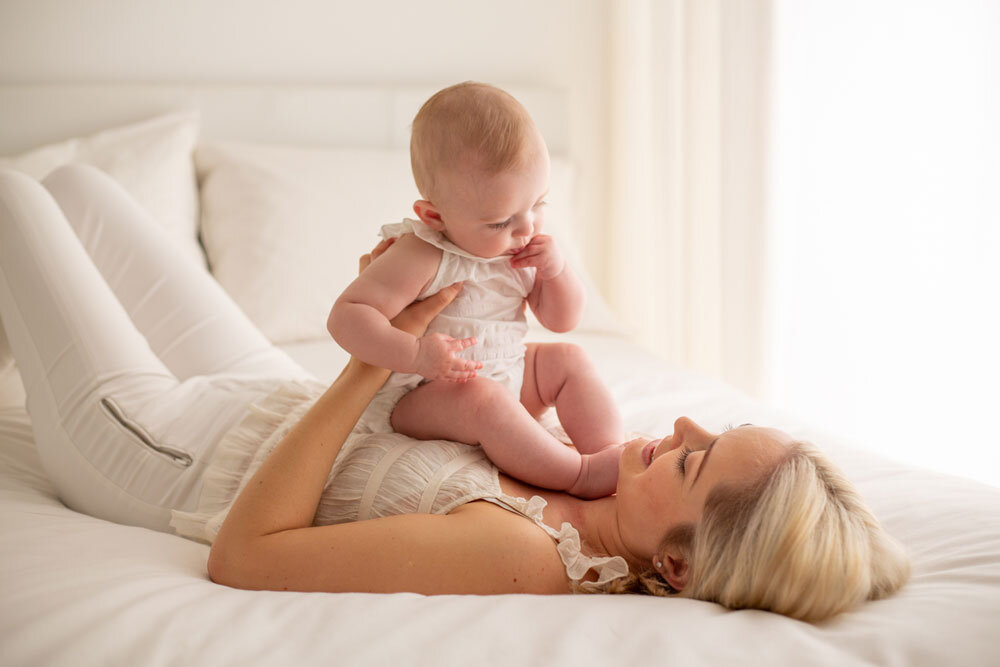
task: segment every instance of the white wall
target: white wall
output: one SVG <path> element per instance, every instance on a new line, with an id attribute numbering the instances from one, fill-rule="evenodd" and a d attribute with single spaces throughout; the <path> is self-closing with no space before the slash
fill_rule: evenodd
<path id="1" fill-rule="evenodd" d="M 1000 411 L 1000 61 L 1000 3 L 981 0 L 843 0 L 781 0 L 775 5 L 775 158 L 773 176 L 772 292 L 775 318 L 771 336 L 771 398 L 895 458 L 1000 484 L 1000 437 L 992 420 Z"/>
<path id="2" fill-rule="evenodd" d="M 473 79 L 508 85 L 536 85 L 565 89 L 570 103 L 570 151 L 578 172 L 574 205 L 585 239 L 586 260 L 599 280 L 606 270 L 602 260 L 605 197 L 606 87 L 605 0 L 507 0 L 500 2 L 445 0 L 350 0 L 86 0 L 0 0 L 0 82 L 238 82 L 444 84 Z"/>

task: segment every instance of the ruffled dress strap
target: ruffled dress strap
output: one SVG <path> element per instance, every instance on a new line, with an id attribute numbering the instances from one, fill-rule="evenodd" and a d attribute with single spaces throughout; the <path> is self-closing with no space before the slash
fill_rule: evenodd
<path id="1" fill-rule="evenodd" d="M 626 561 L 621 556 L 588 556 L 582 553 L 581 539 L 578 530 L 568 522 L 563 522 L 557 531 L 543 522 L 543 513 L 548 501 L 536 495 L 528 499 L 516 497 L 501 493 L 496 498 L 483 499 L 521 515 L 531 520 L 557 542 L 557 550 L 570 578 L 582 588 L 589 590 L 600 590 L 608 582 L 627 575 L 629 571 Z M 591 569 L 599 575 L 596 581 L 582 581 Z"/>

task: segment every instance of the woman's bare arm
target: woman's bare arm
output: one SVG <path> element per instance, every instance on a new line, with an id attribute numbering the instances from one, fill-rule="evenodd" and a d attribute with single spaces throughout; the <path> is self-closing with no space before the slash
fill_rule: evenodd
<path id="1" fill-rule="evenodd" d="M 342 592 L 411 592 L 431 594 L 568 593 L 568 582 L 552 539 L 525 519 L 486 503 L 468 504 L 445 516 L 413 514 L 331 526 L 311 526 L 331 466 L 353 424 L 388 373 L 352 360 L 348 367 L 274 451 L 238 497 L 212 547 L 208 564 L 209 576 L 217 583 L 248 589 Z"/>
<path id="2" fill-rule="evenodd" d="M 300 528 L 281 531 L 220 549 L 214 566 L 208 568 L 214 582 L 242 589 L 329 592 L 411 592 L 423 594 L 496 594 L 511 593 L 564 594 L 570 592 L 568 579 L 552 539 L 528 520 L 488 503 L 476 502 L 458 508 L 448 515 L 410 514 L 344 524 Z"/>
<path id="3" fill-rule="evenodd" d="M 214 543 L 209 563 L 210 574 L 216 557 L 231 543 L 240 543 L 287 530 L 310 526 L 331 468 L 344 442 L 370 401 L 389 375 L 389 371 L 366 365 L 352 358 L 340 375 L 286 436 L 237 497 Z"/>
<path id="4" fill-rule="evenodd" d="M 377 391 L 389 376 L 390 371 L 363 363 L 352 357 L 345 369 L 282 441 L 240 493 L 221 528 L 215 543 L 221 547 L 212 551 L 216 557 L 228 543 L 244 541 L 286 530 L 310 526 L 331 468 L 345 440 Z M 457 284 L 444 289 L 431 297 L 404 310 L 392 322 L 401 330 L 420 335 L 436 314 L 455 298 L 462 286 Z M 362 269 L 366 266 L 362 257 Z"/>
<path id="5" fill-rule="evenodd" d="M 207 570 L 214 582 L 241 588 L 278 590 L 449 593 L 496 593 L 511 592 L 564 593 L 568 591 L 566 576 L 552 540 L 526 520 L 487 503 L 474 503 L 457 509 L 447 516 L 407 515 L 341 525 L 312 527 L 312 522 L 331 467 L 352 428 L 390 372 L 352 360 L 337 379 L 275 449 L 236 499 L 211 549 Z M 433 317 L 459 293 L 455 285 L 403 311 L 392 323 L 418 336 Z"/>

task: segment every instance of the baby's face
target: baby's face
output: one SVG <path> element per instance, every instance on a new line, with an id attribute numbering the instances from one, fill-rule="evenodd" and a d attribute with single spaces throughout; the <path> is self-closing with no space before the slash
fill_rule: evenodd
<path id="1" fill-rule="evenodd" d="M 544 206 L 549 187 L 549 159 L 546 151 L 540 151 L 537 157 L 519 169 L 491 175 L 476 170 L 448 173 L 442 181 L 441 193 L 435 204 L 440 217 L 440 229 L 450 241 L 467 252 L 482 257 L 495 257 L 519 252 L 542 228 L 544 221 Z"/>

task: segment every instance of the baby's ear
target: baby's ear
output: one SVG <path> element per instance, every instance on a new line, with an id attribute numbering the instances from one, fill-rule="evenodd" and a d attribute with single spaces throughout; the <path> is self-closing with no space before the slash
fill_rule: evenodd
<path id="1" fill-rule="evenodd" d="M 444 224 L 438 211 L 432 202 L 425 200 L 417 200 L 413 206 L 413 210 L 420 220 L 436 231 L 444 231 Z"/>

